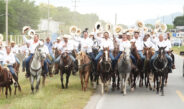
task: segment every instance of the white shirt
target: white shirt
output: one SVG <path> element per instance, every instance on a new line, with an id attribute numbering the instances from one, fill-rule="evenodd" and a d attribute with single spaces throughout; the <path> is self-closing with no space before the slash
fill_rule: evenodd
<path id="1" fill-rule="evenodd" d="M 4 58 L 3 64 L 12 65 L 16 62 L 15 59 L 15 57 L 13 53 L 12 52 L 9 54 L 5 53 Z M 6 62 L 9 61 L 9 63 Z"/>
<path id="2" fill-rule="evenodd" d="M 25 42 L 30 44 L 29 51 L 30 49 L 30 53 L 34 54 L 36 47 L 39 45 L 40 41 L 38 41 L 35 43 L 33 39 L 29 40 L 24 36 L 23 35 L 23 39 Z"/>
<path id="3" fill-rule="evenodd" d="M 168 51 L 172 48 L 171 41 L 167 39 L 166 41 L 165 39 L 165 42 L 167 46 L 165 50 Z"/>
<path id="4" fill-rule="evenodd" d="M 167 47 L 167 45 L 166 41 L 163 40 L 161 43 L 161 41 L 157 41 L 156 44 L 155 51 L 158 51 L 160 49 L 158 47 Z M 167 48 L 164 50 L 167 51 L 168 51 Z"/>
<path id="5" fill-rule="evenodd" d="M 49 50 L 47 46 L 45 45 L 44 44 L 43 51 L 43 52 L 47 54 L 48 55 L 49 54 Z"/>
<path id="6" fill-rule="evenodd" d="M 4 59 L 5 51 L 6 50 L 2 49 L 0 51 L 0 61 L 3 61 Z"/>
<path id="7" fill-rule="evenodd" d="M 135 45 L 138 51 L 143 50 L 144 45 L 143 44 L 143 40 L 140 38 L 136 39 L 134 39 L 135 41 Z"/>
<path id="8" fill-rule="evenodd" d="M 113 41 L 112 40 L 108 38 L 108 39 L 103 38 L 100 45 L 101 45 L 101 48 L 99 49 L 103 50 L 103 48 L 105 48 L 109 47 L 110 50 L 113 50 L 114 48 Z"/>
<path id="9" fill-rule="evenodd" d="M 59 49 L 61 44 L 61 40 L 58 44 L 57 41 L 53 46 L 53 48 Z"/>
<path id="10" fill-rule="evenodd" d="M 81 51 L 89 53 L 93 51 L 92 50 L 93 42 L 91 38 L 81 38 L 79 37 L 74 39 L 78 41 L 81 43 Z"/>
<path id="11" fill-rule="evenodd" d="M 143 42 L 146 47 L 151 48 L 149 47 L 153 48 L 153 43 L 149 40 Z"/>
<path id="12" fill-rule="evenodd" d="M 25 53 L 25 56 L 28 56 L 30 52 L 29 51 L 29 47 L 28 49 L 27 45 L 23 45 L 21 48 L 21 53 Z"/>
<path id="13" fill-rule="evenodd" d="M 14 55 L 17 54 L 19 49 L 17 45 L 13 46 L 15 47 L 11 47 L 11 53 L 12 51 Z"/>
<path id="14" fill-rule="evenodd" d="M 120 51 L 124 51 L 125 48 L 130 48 L 131 46 L 130 40 L 129 42 L 128 40 L 126 41 L 121 40 L 119 44 L 119 49 Z"/>
<path id="15" fill-rule="evenodd" d="M 63 40 L 59 46 L 59 50 L 61 50 L 61 53 L 67 52 L 70 53 L 73 49 L 73 45 L 69 39 L 67 45 L 64 41 Z M 66 47 L 62 47 L 65 45 L 66 44 Z"/>

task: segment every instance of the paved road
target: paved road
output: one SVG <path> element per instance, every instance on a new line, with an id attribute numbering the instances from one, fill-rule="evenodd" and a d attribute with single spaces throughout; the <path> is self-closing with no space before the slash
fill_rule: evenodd
<path id="1" fill-rule="evenodd" d="M 85 109 L 130 109 L 184 109 L 184 79 L 182 76 L 182 69 L 183 59 L 179 56 L 175 56 L 176 58 L 176 65 L 177 69 L 173 71 L 173 73 L 169 75 L 169 78 L 167 87 L 165 89 L 165 96 L 161 96 L 156 94 L 156 92 L 150 91 L 148 89 L 144 88 L 139 88 L 139 87 L 133 92 L 130 91 L 130 87 L 128 87 L 127 95 L 125 96 L 124 96 L 118 91 L 112 92 L 111 90 L 109 93 L 102 95 L 101 96 L 98 92 L 91 97 L 91 99 Z"/>

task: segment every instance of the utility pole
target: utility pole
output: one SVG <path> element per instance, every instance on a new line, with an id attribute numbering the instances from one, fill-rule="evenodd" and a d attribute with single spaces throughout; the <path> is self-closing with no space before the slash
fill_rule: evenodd
<path id="1" fill-rule="evenodd" d="M 117 25 L 117 13 L 115 13 L 115 25 Z"/>
<path id="2" fill-rule="evenodd" d="M 47 38 L 49 35 L 50 27 L 49 29 L 50 23 L 50 4 L 49 0 L 48 1 L 48 26 L 47 30 L 48 28 L 47 33 Z"/>
<path id="3" fill-rule="evenodd" d="M 6 32 L 6 42 L 8 45 L 8 0 L 6 0 L 6 14 L 5 12 L 6 18 L 5 22 L 6 26 L 5 28 Z"/>
<path id="4" fill-rule="evenodd" d="M 73 8 L 74 6 L 74 11 L 76 11 L 76 9 L 78 6 L 77 7 L 77 2 L 81 2 L 76 0 L 75 0 L 72 1 L 74 4 Z"/>

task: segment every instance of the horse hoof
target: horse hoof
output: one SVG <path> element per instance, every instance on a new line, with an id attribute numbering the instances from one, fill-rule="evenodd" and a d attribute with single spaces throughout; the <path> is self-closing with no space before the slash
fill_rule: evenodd
<path id="1" fill-rule="evenodd" d="M 134 88 L 131 88 L 132 93 L 134 90 Z"/>
<path id="2" fill-rule="evenodd" d="M 162 93 L 161 96 L 164 96 L 164 93 Z"/>

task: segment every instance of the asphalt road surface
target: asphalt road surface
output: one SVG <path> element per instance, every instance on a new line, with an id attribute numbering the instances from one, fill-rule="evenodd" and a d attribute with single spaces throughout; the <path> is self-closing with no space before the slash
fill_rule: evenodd
<path id="1" fill-rule="evenodd" d="M 182 71 L 183 60 L 184 58 L 183 58 L 179 56 L 175 56 L 176 60 L 176 69 L 172 71 L 174 72 L 170 74 L 169 73 L 168 85 L 164 88 L 165 90 L 165 96 L 158 95 L 155 91 L 150 91 L 144 87 L 142 88 L 137 87 L 133 92 L 130 91 L 130 87 L 128 85 L 127 90 L 127 95 L 123 96 L 118 90 L 113 92 L 111 91 L 101 96 L 99 91 L 93 95 L 88 103 L 85 108 L 86 109 L 184 109 L 184 78 L 182 75 L 183 69 Z"/>

